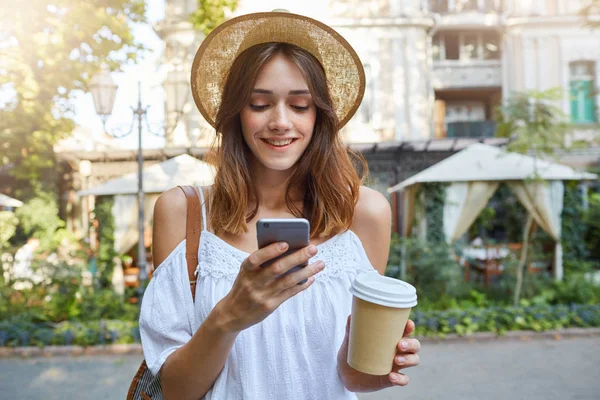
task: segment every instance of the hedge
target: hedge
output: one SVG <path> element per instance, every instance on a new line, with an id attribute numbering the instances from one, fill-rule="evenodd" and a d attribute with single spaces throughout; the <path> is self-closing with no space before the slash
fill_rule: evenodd
<path id="1" fill-rule="evenodd" d="M 600 327 L 600 304 L 590 305 L 573 305 L 567 306 L 498 307 L 483 309 L 477 309 L 421 312 L 417 309 L 410 315 L 416 325 L 416 335 L 423 337 L 440 337 L 450 334 L 465 336 L 478 332 L 494 332 L 500 335 L 510 330 L 527 330 L 540 331 L 553 330 L 571 327 Z M 118 343 L 140 343 L 139 325 L 133 321 L 101 320 L 88 322 L 72 322 L 68 321 L 56 324 L 35 324 L 27 322 L 0 322 L 0 346 L 12 347 L 23 346 L 72 345 L 88 346 L 92 345 Z"/>
<path id="2" fill-rule="evenodd" d="M 547 305 L 524 307 L 496 307 L 481 309 L 476 309 L 421 312 L 417 310 L 410 316 L 415 322 L 417 336 L 442 336 L 450 334 L 457 334 L 463 336 L 467 336 L 476 332 L 493 332 L 500 335 L 508 331 L 519 330 L 543 331 L 560 329 L 570 327 L 600 327 L 600 304 L 588 305 L 582 305 L 572 304 L 551 306 Z"/>
<path id="3" fill-rule="evenodd" d="M 55 324 L 47 323 L 36 324 L 28 322 L 10 322 L 4 321 L 0 322 L 0 346 L 10 347 L 25 346 L 34 346 L 41 347 L 49 345 L 75 345 L 86 346 L 102 344 L 117 344 L 140 343 L 140 337 L 138 323 L 134 321 L 106 320 L 99 321 L 75 322 L 67 321 Z"/>

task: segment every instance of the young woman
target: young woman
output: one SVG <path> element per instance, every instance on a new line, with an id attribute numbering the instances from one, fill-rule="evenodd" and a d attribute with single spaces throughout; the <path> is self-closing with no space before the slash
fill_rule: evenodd
<path id="1" fill-rule="evenodd" d="M 394 385 L 407 385 L 408 377 L 398 371 L 418 364 L 420 344 L 417 339 L 405 337 L 399 344 L 392 374 L 381 376 L 365 375 L 347 365 L 348 325 L 352 299 L 349 289 L 356 274 L 374 269 L 383 274 L 389 253 L 391 214 L 386 197 L 362 185 L 353 161 L 364 171 L 359 158 L 348 153 L 339 136 L 339 129 L 351 118 L 360 103 L 364 89 L 364 75 L 360 61 L 348 43 L 328 26 L 306 17 L 284 12 L 248 14 L 231 20 L 214 30 L 204 41 L 197 54 L 192 69 L 192 92 L 202 114 L 216 129 L 219 137 L 211 155 L 218 170 L 213 187 L 200 188 L 204 228 L 200 240 L 195 303 L 189 289 L 185 252 L 186 198 L 177 187 L 162 194 L 155 205 L 153 255 L 157 269 L 144 295 L 140 323 L 145 360 L 154 374 L 159 374 L 166 399 L 355 399 L 353 392 L 378 390 Z M 263 268 L 262 264 L 286 251 L 286 243 L 278 243 L 257 250 L 256 223 L 261 218 L 303 217 L 311 221 L 311 245 Z M 282 273 L 306 261 L 309 266 L 281 278 Z M 415 324 L 409 320 L 404 336 L 412 334 Z"/>

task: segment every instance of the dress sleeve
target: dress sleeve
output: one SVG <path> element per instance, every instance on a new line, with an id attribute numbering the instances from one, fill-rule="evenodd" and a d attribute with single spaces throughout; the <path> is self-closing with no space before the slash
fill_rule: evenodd
<path id="1" fill-rule="evenodd" d="M 192 329 L 194 316 L 193 301 L 187 275 L 187 265 L 185 257 L 185 241 L 182 241 L 157 268 L 144 293 L 141 307 L 139 323 L 142 346 L 145 359 L 148 367 L 154 375 L 157 375 L 169 355 L 189 341 L 192 336 Z"/>
<path id="2" fill-rule="evenodd" d="M 357 267 L 356 272 L 358 273 L 365 272 L 369 272 L 375 270 L 370 261 L 362 243 L 362 242 L 358 236 L 352 232 L 352 236 L 353 246 L 355 252 L 355 256 L 357 261 Z"/>

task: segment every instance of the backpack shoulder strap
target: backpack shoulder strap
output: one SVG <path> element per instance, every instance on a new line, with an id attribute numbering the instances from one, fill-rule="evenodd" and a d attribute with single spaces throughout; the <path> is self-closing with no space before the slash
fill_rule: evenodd
<path id="1" fill-rule="evenodd" d="M 198 251 L 202 222 L 202 217 L 200 213 L 200 202 L 198 193 L 194 187 L 185 185 L 187 186 L 179 186 L 186 196 L 187 202 L 186 238 L 186 258 L 191 291 L 193 299 L 195 299 L 195 294 L 196 280 L 195 273 L 198 262 Z"/>

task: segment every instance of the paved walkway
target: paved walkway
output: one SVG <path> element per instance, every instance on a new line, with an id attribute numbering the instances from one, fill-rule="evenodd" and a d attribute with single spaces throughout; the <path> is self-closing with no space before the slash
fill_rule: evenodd
<path id="1" fill-rule="evenodd" d="M 559 340 L 501 341 L 478 343 L 427 343 L 421 353 L 422 365 L 409 371 L 411 382 L 406 388 L 394 388 L 376 393 L 359 395 L 360 400 L 434 399 L 485 400 L 506 399 L 549 400 L 591 400 L 600 398 L 600 336 Z M 124 399 L 128 384 L 142 357 L 138 355 L 124 356 L 62 357 L 21 359 L 13 358 L 0 358 L 0 398 L 25 400 L 34 399 Z"/>

